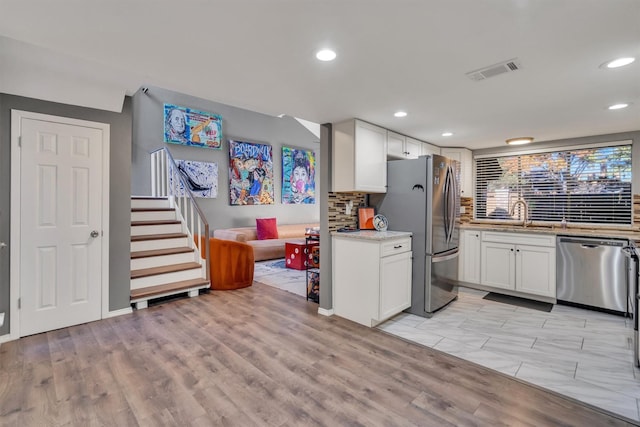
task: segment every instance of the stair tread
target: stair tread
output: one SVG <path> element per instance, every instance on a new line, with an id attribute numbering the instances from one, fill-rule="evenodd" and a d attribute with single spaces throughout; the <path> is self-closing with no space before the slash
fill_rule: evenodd
<path id="1" fill-rule="evenodd" d="M 168 200 L 168 198 L 166 197 L 161 197 L 143 196 L 131 196 L 131 199 L 134 200 Z"/>
<path id="2" fill-rule="evenodd" d="M 149 268 L 134 270 L 131 271 L 131 279 L 139 278 L 168 273 L 197 269 L 201 268 L 200 264 L 196 262 L 191 262 L 187 263 L 181 263 Z"/>
<path id="3" fill-rule="evenodd" d="M 160 249 L 141 251 L 131 252 L 131 259 L 145 258 L 149 257 L 167 255 L 186 253 L 195 251 L 194 249 L 189 247 L 177 247 L 173 248 Z"/>
<path id="4" fill-rule="evenodd" d="M 189 236 L 185 233 L 169 233 L 165 234 L 159 234 L 141 235 L 131 236 L 131 242 L 139 241 L 152 240 L 156 240 L 176 238 L 183 238 Z"/>
<path id="5" fill-rule="evenodd" d="M 132 226 L 163 225 L 170 225 L 181 224 L 181 221 L 173 219 L 171 220 L 150 220 L 132 221 L 131 224 Z"/>
<path id="6" fill-rule="evenodd" d="M 131 299 L 133 300 L 163 294 L 174 291 L 182 291 L 201 286 L 209 287 L 209 282 L 205 279 L 193 279 L 189 280 L 181 281 L 166 284 L 147 287 L 131 290 Z"/>
<path id="7" fill-rule="evenodd" d="M 157 207 L 159 208 L 131 208 L 132 213 L 133 212 L 160 212 L 175 211 L 175 209 L 173 208 L 163 208 Z"/>

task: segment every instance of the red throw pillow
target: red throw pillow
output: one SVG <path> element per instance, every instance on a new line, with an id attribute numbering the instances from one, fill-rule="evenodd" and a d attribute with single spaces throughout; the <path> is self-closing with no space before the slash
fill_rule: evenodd
<path id="1" fill-rule="evenodd" d="M 278 239 L 278 234 L 276 222 L 276 218 L 264 218 L 260 219 L 256 219 L 256 226 L 257 236 L 258 240 L 274 239 Z"/>

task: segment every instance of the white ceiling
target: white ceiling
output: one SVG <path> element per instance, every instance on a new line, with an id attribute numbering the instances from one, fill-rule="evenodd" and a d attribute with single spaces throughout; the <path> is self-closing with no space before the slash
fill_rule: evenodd
<path id="1" fill-rule="evenodd" d="M 0 0 L 0 92 L 116 111 L 121 109 L 124 94 L 132 94 L 142 86 L 155 86 L 275 116 L 285 114 L 321 124 L 356 117 L 441 146 L 463 146 L 473 149 L 504 145 L 505 138 L 531 135 L 539 141 L 640 130 L 640 0 L 181 0 Z M 514 58 L 519 58 L 523 69 L 478 82 L 471 81 L 464 73 Z M 630 66 L 612 70 L 598 68 L 603 62 L 622 56 L 636 56 L 638 60 Z M 320 63 L 313 55 L 321 47 L 332 47 L 339 55 L 334 62 Z M 620 102 L 632 102 L 626 110 L 608 111 L 605 106 Z M 399 119 L 392 116 L 398 108 L 407 111 L 409 116 Z M 455 133 L 450 137 L 440 136 L 446 129 Z"/>

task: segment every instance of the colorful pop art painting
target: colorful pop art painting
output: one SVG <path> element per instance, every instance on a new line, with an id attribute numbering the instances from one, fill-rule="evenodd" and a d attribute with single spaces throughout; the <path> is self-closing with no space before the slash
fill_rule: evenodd
<path id="1" fill-rule="evenodd" d="M 283 146 L 282 151 L 282 204 L 315 204 L 315 155 L 313 151 L 292 148 Z"/>
<path id="2" fill-rule="evenodd" d="M 221 149 L 222 145 L 222 117 L 218 115 L 178 106 L 170 104 L 164 104 L 164 142 L 183 145 L 217 149 Z"/>
<path id="3" fill-rule="evenodd" d="M 229 169 L 230 189 L 230 205 L 255 205 L 274 204 L 274 189 L 273 168 L 272 145 L 262 144 L 229 140 L 230 158 Z"/>

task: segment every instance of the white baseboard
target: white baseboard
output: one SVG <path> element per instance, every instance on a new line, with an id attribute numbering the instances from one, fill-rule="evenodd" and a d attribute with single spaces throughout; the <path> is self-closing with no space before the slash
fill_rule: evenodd
<path id="1" fill-rule="evenodd" d="M 125 308 L 108 312 L 105 318 L 117 317 L 118 316 L 132 313 L 133 309 L 130 307 L 126 308 Z"/>
<path id="2" fill-rule="evenodd" d="M 18 338 L 16 337 L 15 337 L 10 334 L 6 334 L 4 335 L 0 335 L 0 344 L 3 343 L 15 340 Z"/>
<path id="3" fill-rule="evenodd" d="M 326 309 L 319 307 L 318 310 L 318 314 L 325 316 L 331 316 L 334 314 L 334 310 L 332 309 Z"/>

